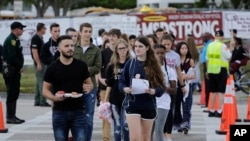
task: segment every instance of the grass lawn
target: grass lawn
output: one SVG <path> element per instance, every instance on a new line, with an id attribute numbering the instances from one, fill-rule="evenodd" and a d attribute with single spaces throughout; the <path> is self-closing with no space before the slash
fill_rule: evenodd
<path id="1" fill-rule="evenodd" d="M 25 93 L 34 94 L 35 90 L 35 84 L 36 80 L 34 70 L 33 65 L 29 65 L 31 66 L 25 66 L 24 73 L 22 73 L 21 82 L 20 92 L 23 93 Z M 5 84 L 4 81 L 2 74 L 0 76 L 0 92 L 5 92 L 6 90 Z"/>

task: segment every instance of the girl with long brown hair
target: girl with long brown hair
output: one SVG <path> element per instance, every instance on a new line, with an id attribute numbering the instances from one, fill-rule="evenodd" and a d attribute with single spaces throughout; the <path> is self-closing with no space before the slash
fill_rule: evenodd
<path id="1" fill-rule="evenodd" d="M 201 89 L 200 76 L 200 67 L 199 56 L 199 52 L 196 46 L 196 44 L 193 36 L 192 35 L 188 35 L 186 38 L 186 42 L 189 48 L 190 56 L 191 54 L 192 58 L 194 61 L 195 66 L 196 78 L 192 80 L 191 85 L 192 90 L 194 91 L 196 87 L 198 87 L 198 91 L 202 90 Z"/>
<path id="2" fill-rule="evenodd" d="M 175 114 L 174 122 L 174 126 L 178 131 L 179 132 L 184 132 L 186 135 L 191 127 L 191 111 L 193 100 L 193 91 L 191 88 L 191 86 L 190 81 L 196 78 L 196 73 L 194 68 L 195 66 L 194 61 L 192 58 L 188 44 L 185 42 L 179 42 L 176 47 L 176 52 L 180 55 L 181 61 L 181 71 L 184 72 L 182 75 L 183 78 L 186 82 L 187 87 L 189 87 L 188 92 L 184 94 L 181 89 L 182 88 L 178 87 L 175 102 L 175 107 L 174 116 Z M 181 111 L 181 107 L 182 105 L 182 109 Z M 182 110 L 182 114 L 181 112 Z"/>
<path id="3" fill-rule="evenodd" d="M 135 50 L 136 58 L 129 60 L 124 67 L 121 77 L 120 82 L 119 88 L 127 95 L 122 105 L 126 107 L 126 118 L 129 128 L 130 140 L 137 141 L 147 140 L 149 141 L 151 137 L 151 132 L 154 121 L 156 117 L 156 103 L 155 96 L 161 96 L 164 92 L 166 88 L 165 86 L 163 73 L 162 73 L 160 65 L 156 58 L 155 54 L 149 42 L 148 38 L 144 36 L 141 36 L 136 39 L 135 44 Z M 142 87 L 143 84 L 145 86 L 139 91 L 135 91 L 138 87 Z M 137 80 L 142 84 L 133 84 Z"/>
<path id="4" fill-rule="evenodd" d="M 124 93 L 120 92 L 118 87 L 119 83 L 120 76 L 124 66 L 127 60 L 130 59 L 129 46 L 128 42 L 122 39 L 120 39 L 114 49 L 114 51 L 110 60 L 110 62 L 107 68 L 106 75 L 106 85 L 107 83 L 105 99 L 104 101 L 108 101 L 111 103 L 111 107 L 114 129 L 114 140 L 117 141 L 121 141 L 121 140 L 125 141 L 129 141 L 129 137 L 128 132 L 127 125 L 125 122 L 124 108 L 121 106 L 125 96 Z"/>

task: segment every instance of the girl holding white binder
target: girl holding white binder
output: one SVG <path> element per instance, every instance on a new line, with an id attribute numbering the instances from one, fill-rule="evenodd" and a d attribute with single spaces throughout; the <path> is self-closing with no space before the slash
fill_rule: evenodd
<path id="1" fill-rule="evenodd" d="M 145 140 L 150 140 L 153 123 L 156 117 L 156 101 L 155 96 L 161 96 L 164 92 L 166 88 L 164 81 L 164 77 L 161 70 L 160 65 L 156 58 L 155 54 L 146 36 L 141 36 L 136 39 L 135 44 L 135 50 L 136 58 L 129 60 L 124 67 L 123 71 L 121 75 L 120 84 L 119 86 L 120 90 L 126 93 L 126 97 L 124 101 L 124 105 L 122 105 L 126 107 L 126 118 L 129 128 L 130 140 L 138 141 Z M 138 83 L 132 83 L 136 81 Z M 140 89 L 136 88 L 140 87 Z M 142 92 L 141 90 L 144 88 Z"/>

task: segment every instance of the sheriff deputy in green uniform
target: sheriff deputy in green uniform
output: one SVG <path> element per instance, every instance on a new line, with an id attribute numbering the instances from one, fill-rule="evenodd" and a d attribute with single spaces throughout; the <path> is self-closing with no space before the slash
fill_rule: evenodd
<path id="1" fill-rule="evenodd" d="M 3 76 L 7 90 L 6 108 L 6 118 L 7 123 L 12 124 L 20 124 L 24 122 L 25 122 L 25 120 L 19 119 L 16 115 L 16 105 L 20 90 L 20 84 L 21 74 L 23 71 L 24 57 L 23 59 L 22 49 L 19 38 L 23 33 L 23 28 L 27 27 L 19 22 L 13 22 L 10 27 L 11 27 L 11 32 L 7 38 L 5 40 L 3 46 L 3 62 L 4 60 L 3 67 Z"/>

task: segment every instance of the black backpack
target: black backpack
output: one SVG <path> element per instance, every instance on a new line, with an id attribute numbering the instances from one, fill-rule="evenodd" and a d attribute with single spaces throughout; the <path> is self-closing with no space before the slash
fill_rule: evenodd
<path id="1" fill-rule="evenodd" d="M 1 44 L 0 46 L 0 73 L 2 73 L 3 63 L 3 48 Z"/>

